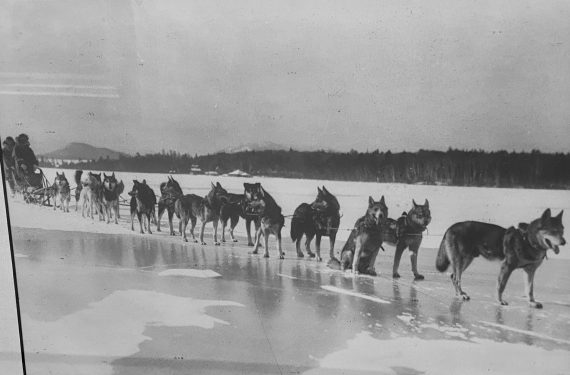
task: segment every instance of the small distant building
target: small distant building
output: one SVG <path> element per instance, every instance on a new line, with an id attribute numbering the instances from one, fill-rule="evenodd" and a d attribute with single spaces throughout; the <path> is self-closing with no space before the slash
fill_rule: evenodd
<path id="1" fill-rule="evenodd" d="M 207 175 L 212 176 L 217 176 L 220 174 L 216 171 L 207 171 L 203 174 Z"/>
<path id="2" fill-rule="evenodd" d="M 227 176 L 234 177 L 242 177 L 251 178 L 252 176 L 252 175 L 246 172 L 239 169 L 237 169 L 227 174 Z"/>
<path id="3" fill-rule="evenodd" d="M 202 174 L 203 172 L 199 165 L 192 165 L 190 169 L 190 173 L 193 174 Z"/>

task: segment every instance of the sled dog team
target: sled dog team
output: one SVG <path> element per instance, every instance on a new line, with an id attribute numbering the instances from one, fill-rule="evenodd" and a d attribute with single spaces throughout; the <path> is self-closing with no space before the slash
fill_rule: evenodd
<path id="1" fill-rule="evenodd" d="M 396 246 L 392 274 L 393 278 L 399 278 L 398 268 L 404 250 L 409 249 L 414 280 L 425 279 L 418 271 L 417 258 L 423 235 L 431 221 L 429 202 L 418 204 L 413 200 L 411 209 L 396 220 L 389 218 L 384 195 L 378 202 L 369 196 L 367 210 L 355 223 L 338 259 L 334 256 L 334 246 L 341 218 L 340 205 L 336 197 L 324 187 L 317 187 L 317 195 L 313 203 L 301 203 L 291 217 L 290 233 L 298 257 L 304 257 L 300 242 L 305 235 L 305 253 L 321 262 L 321 238 L 328 237 L 330 242 L 328 267 L 376 276 L 375 260 L 384 242 Z M 160 232 L 161 217 L 167 211 L 170 235 L 176 235 L 173 225 L 174 214 L 179 220 L 178 229 L 183 241 L 187 241 L 187 224 L 191 222 L 190 233 L 193 241 L 198 242 L 193 232 L 199 218 L 201 222 L 199 242 L 204 245 L 204 229 L 207 223 L 213 223 L 213 243 L 218 246 L 218 224 L 221 224 L 221 241 L 226 242 L 225 234 L 228 223 L 231 240 L 237 242 L 233 232 L 240 218 L 245 219 L 248 245 L 254 247 L 253 254 L 257 254 L 263 237 L 264 257 L 268 257 L 268 238 L 275 235 L 280 259 L 284 259 L 281 234 L 285 219 L 281 209 L 272 196 L 258 183 L 244 183 L 244 194 L 229 193 L 218 183 L 212 184 L 209 192 L 204 198 L 194 194 L 185 194 L 176 180 L 170 175 L 161 185 L 159 199 L 145 181 L 134 180 L 130 196 L 131 229 L 134 230 L 134 217 L 138 218 L 141 233 L 146 229 L 151 234 L 151 220 Z M 531 306 L 541 308 L 541 304 L 533 298 L 534 273 L 546 257 L 547 249 L 559 254 L 559 247 L 566 244 L 562 222 L 563 211 L 553 217 L 550 209 L 546 209 L 541 217 L 526 223 L 519 223 L 517 227 L 504 228 L 494 224 L 472 221 L 454 223 L 444 234 L 436 259 L 436 269 L 442 273 L 451 267 L 451 280 L 457 296 L 467 301 L 470 297 L 461 287 L 461 275 L 476 257 L 502 261 L 498 279 L 497 300 L 506 306 L 502 296 L 511 272 L 520 268 L 525 272 L 525 293 Z M 120 195 L 124 190 L 124 183 L 116 179 L 115 175 L 87 173 L 84 177 L 82 171 L 76 171 L 76 212 L 80 201 L 83 216 L 94 217 L 94 212 L 109 223 L 112 217 L 117 224 Z M 55 201 L 60 202 L 61 209 L 68 212 L 71 193 L 66 175 L 57 173 L 51 191 Z M 255 227 L 254 242 L 251 233 L 252 221 Z M 315 253 L 311 249 L 311 242 L 315 238 Z M 158 204 L 158 219 L 155 209 Z"/>

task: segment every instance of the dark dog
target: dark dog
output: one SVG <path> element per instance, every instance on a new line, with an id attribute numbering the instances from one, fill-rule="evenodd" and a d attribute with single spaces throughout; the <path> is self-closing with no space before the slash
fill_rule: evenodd
<path id="1" fill-rule="evenodd" d="M 104 213 L 107 218 L 107 223 L 109 223 L 114 211 L 114 218 L 115 224 L 118 224 L 119 212 L 119 198 L 120 194 L 124 188 L 124 185 L 119 183 L 116 178 L 114 172 L 109 176 L 104 174 L 103 182 L 101 191 L 102 199 L 102 204 L 104 209 Z"/>
<path id="2" fill-rule="evenodd" d="M 388 230 L 383 232 L 384 242 L 389 243 L 396 246 L 393 268 L 393 278 L 400 278 L 398 270 L 402 254 L 405 249 L 409 247 L 410 253 L 411 265 L 415 280 L 423 280 L 424 276 L 419 273 L 417 267 L 417 259 L 418 253 L 423 237 L 422 233 L 426 230 L 431 221 L 431 214 L 427 198 L 424 205 L 419 205 L 413 200 L 413 206 L 409 212 L 404 212 L 398 220 L 387 219 L 386 224 Z"/>
<path id="3" fill-rule="evenodd" d="M 58 200 L 60 203 L 61 210 L 65 212 L 69 212 L 69 205 L 71 197 L 70 185 L 63 171 L 61 175 L 56 171 L 56 176 L 51 190 L 53 195 L 54 201 L 54 210 L 55 212 Z"/>
<path id="4" fill-rule="evenodd" d="M 471 298 L 461 289 L 461 276 L 474 258 L 480 255 L 489 260 L 503 260 L 498 278 L 497 299 L 502 306 L 508 303 L 501 298 L 510 275 L 515 269 L 522 268 L 526 274 L 526 284 L 525 288 L 529 303 L 532 307 L 541 308 L 542 304 L 535 301 L 533 293 L 534 279 L 535 272 L 546 256 L 547 250 L 551 249 L 558 255 L 559 247 L 566 244 L 562 222 L 563 210 L 556 217 L 552 217 L 550 209 L 546 209 L 540 218 L 533 221 L 529 224 L 521 223 L 517 229 L 511 227 L 507 229 L 493 224 L 471 221 L 456 223 L 447 230 L 442 240 L 436 261 L 436 268 L 441 272 L 445 271 L 451 263 L 452 271 L 451 279 L 455 288 L 456 294 L 466 300 Z"/>
<path id="5" fill-rule="evenodd" d="M 254 249 L 252 253 L 257 255 L 260 244 L 260 238 L 263 234 L 265 242 L 265 250 L 264 257 L 269 258 L 268 247 L 268 243 L 269 235 L 272 234 L 276 236 L 278 243 L 279 258 L 284 260 L 284 253 L 282 250 L 282 244 L 281 231 L 284 225 L 284 219 L 280 205 L 279 207 L 273 197 L 260 186 L 261 192 L 261 201 L 256 201 L 248 202 L 249 207 L 248 208 L 249 212 L 260 214 L 259 227 L 256 233 L 256 240 Z"/>
<path id="6" fill-rule="evenodd" d="M 133 180 L 133 189 L 128 193 L 131 197 L 130 203 L 131 223 L 131 228 L 134 232 L 134 217 L 137 216 L 140 224 L 140 233 L 144 234 L 143 223 L 143 215 L 146 216 L 148 227 L 148 233 L 152 235 L 151 228 L 151 217 L 155 216 L 156 197 L 153 190 L 143 181 L 142 183 L 137 180 Z"/>
<path id="7" fill-rule="evenodd" d="M 376 276 L 375 265 L 375 260 L 383 242 L 382 227 L 388 215 L 388 209 L 385 203 L 384 195 L 378 203 L 370 196 L 368 207 L 365 215 L 357 220 L 351 233 L 341 252 L 341 256 L 340 261 L 335 258 L 331 259 L 328 264 L 329 268 L 345 270 L 351 268 L 354 275 L 361 273 Z"/>
<path id="8" fill-rule="evenodd" d="M 262 193 L 262 188 L 260 183 L 244 183 L 244 199 L 242 203 L 242 215 L 245 220 L 248 242 L 248 246 L 254 246 L 254 244 L 251 235 L 251 223 L 254 222 L 255 232 L 256 234 L 260 225 L 260 213 L 259 208 L 263 206 Z"/>
<path id="9" fill-rule="evenodd" d="M 323 186 L 323 188 L 318 188 L 318 193 L 314 202 L 310 204 L 303 203 L 297 207 L 294 213 L 291 224 L 291 238 L 296 244 L 297 257 L 303 257 L 304 255 L 300 248 L 300 243 L 303 235 L 306 236 L 305 246 L 307 253 L 310 257 L 315 257 L 315 254 L 311 251 L 310 246 L 312 240 L 316 235 L 316 253 L 317 261 L 321 261 L 320 246 L 322 236 L 328 236 L 330 241 L 330 259 L 334 259 L 334 245 L 340 222 L 340 206 L 336 197 L 332 194 Z"/>
<path id="10" fill-rule="evenodd" d="M 200 244 L 206 245 L 203 238 L 206 223 L 213 222 L 214 231 L 213 233 L 214 245 L 220 245 L 217 238 L 217 230 L 219 218 L 220 208 L 222 201 L 227 194 L 226 190 L 222 188 L 220 184 L 215 185 L 212 183 L 211 189 L 207 196 L 203 198 L 193 194 L 188 194 L 183 196 L 176 200 L 175 205 L 175 213 L 180 220 L 179 229 L 184 241 L 188 241 L 186 234 L 186 229 L 189 219 L 192 223 L 190 232 L 195 243 L 197 241 L 194 235 L 194 230 L 196 223 L 198 217 L 202 223 L 200 237 Z"/>
<path id="11" fill-rule="evenodd" d="M 229 220 L 230 222 L 230 229 L 229 227 L 230 236 L 233 242 L 238 242 L 234 235 L 234 230 L 238 223 L 241 216 L 245 219 L 246 215 L 245 210 L 245 194 L 241 194 L 227 193 L 226 198 L 222 203 L 220 207 L 220 221 L 222 225 L 222 237 L 221 241 L 225 243 L 225 230 Z"/>
<path id="12" fill-rule="evenodd" d="M 173 228 L 173 217 L 175 210 L 175 203 L 177 199 L 183 196 L 183 192 L 178 182 L 170 175 L 167 182 L 163 182 L 160 186 L 161 196 L 158 202 L 158 210 L 157 231 L 161 231 L 160 227 L 160 223 L 162 216 L 166 210 L 168 214 L 168 218 L 170 231 L 170 235 L 176 235 L 176 234 Z"/>
<path id="13" fill-rule="evenodd" d="M 74 179 L 76 184 L 75 193 L 75 199 L 76 203 L 75 210 L 77 212 L 82 189 L 83 186 L 81 182 L 81 179 L 83 172 L 82 170 L 76 170 L 75 172 Z"/>

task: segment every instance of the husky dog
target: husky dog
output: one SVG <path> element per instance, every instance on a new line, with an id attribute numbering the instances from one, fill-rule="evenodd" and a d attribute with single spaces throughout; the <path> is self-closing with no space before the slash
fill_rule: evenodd
<path id="1" fill-rule="evenodd" d="M 200 244 L 206 245 L 203 238 L 206 223 L 212 222 L 214 228 L 213 235 L 214 245 L 221 245 L 217 238 L 217 230 L 221 205 L 224 198 L 228 193 L 218 182 L 215 186 L 212 182 L 210 191 L 207 196 L 203 198 L 194 194 L 188 194 L 183 196 L 176 200 L 175 205 L 175 213 L 180 220 L 179 229 L 184 241 L 187 242 L 186 229 L 189 219 L 192 223 L 190 231 L 194 242 L 198 242 L 194 235 L 194 229 L 198 217 L 202 223 L 200 235 Z"/>
<path id="2" fill-rule="evenodd" d="M 521 222 L 517 228 L 511 227 L 506 229 L 497 225 L 473 221 L 460 222 L 453 225 L 446 231 L 440 246 L 436 261 L 436 268 L 443 273 L 451 264 L 452 270 L 451 279 L 457 295 L 468 301 L 470 297 L 461 289 L 461 276 L 474 258 L 480 255 L 489 260 L 501 260 L 502 262 L 498 279 L 497 294 L 498 302 L 502 305 L 508 305 L 503 299 L 502 295 L 510 275 L 515 269 L 522 268 L 526 274 L 525 283 L 525 290 L 530 306 L 542 309 L 542 304 L 536 301 L 533 294 L 534 274 L 545 258 L 548 249 L 552 249 L 555 254 L 559 254 L 559 247 L 566 244 L 562 222 L 563 210 L 555 217 L 551 217 L 551 209 L 546 209 L 540 218 L 534 220 L 529 224 Z"/>
<path id="3" fill-rule="evenodd" d="M 335 258 L 331 259 L 328 263 L 329 268 L 345 270 L 351 268 L 354 275 L 361 273 L 376 276 L 375 265 L 375 260 L 383 242 L 382 227 L 388 215 L 388 209 L 385 203 L 384 195 L 377 203 L 372 197 L 369 197 L 368 207 L 365 215 L 357 220 L 351 233 L 341 252 L 341 256 L 340 261 Z"/>
<path id="4" fill-rule="evenodd" d="M 128 193 L 131 197 L 130 203 L 131 225 L 131 230 L 134 230 L 134 217 L 137 216 L 140 224 L 140 233 L 144 234 L 143 223 L 143 215 L 146 216 L 148 227 L 148 233 L 152 235 L 151 228 L 151 219 L 155 214 L 156 197 L 153 190 L 143 181 L 142 183 L 137 180 L 133 180 L 133 189 Z"/>
<path id="5" fill-rule="evenodd" d="M 300 244 L 303 234 L 306 236 L 305 247 L 308 255 L 313 258 L 315 255 L 310 248 L 310 244 L 313 238 L 316 234 L 316 255 L 317 261 L 321 261 L 320 246 L 322 236 L 328 236 L 330 241 L 330 259 L 334 259 L 334 245 L 340 221 L 340 206 L 336 197 L 332 194 L 323 186 L 322 189 L 318 187 L 318 193 L 314 202 L 310 204 L 303 203 L 297 207 L 294 213 L 291 224 L 291 238 L 296 244 L 297 257 L 303 257 L 304 255 L 300 248 Z"/>
<path id="6" fill-rule="evenodd" d="M 284 259 L 284 253 L 282 250 L 282 244 L 281 231 L 284 225 L 284 219 L 280 205 L 279 207 L 273 197 L 260 186 L 261 197 L 261 201 L 253 201 L 248 203 L 250 212 L 259 214 L 259 227 L 256 232 L 256 240 L 253 252 L 253 254 L 257 254 L 260 243 L 260 239 L 263 234 L 265 242 L 265 250 L 264 257 L 269 258 L 268 245 L 269 234 L 273 234 L 277 237 L 279 255 L 280 259 Z"/>
<path id="7" fill-rule="evenodd" d="M 103 174 L 103 182 L 101 191 L 102 199 L 102 204 L 104 208 L 104 213 L 107 218 L 106 222 L 109 223 L 113 212 L 114 212 L 114 218 L 115 224 L 118 224 L 119 212 L 119 196 L 121 192 L 121 187 L 118 182 L 113 171 L 113 173 L 110 175 Z"/>
<path id="8" fill-rule="evenodd" d="M 419 273 L 417 267 L 417 259 L 418 253 L 423 237 L 422 233 L 426 230 L 431 221 L 431 214 L 427 198 L 423 205 L 416 204 L 415 200 L 412 200 L 413 205 L 410 211 L 402 213 L 402 215 L 397 221 L 392 219 L 387 219 L 386 225 L 389 229 L 383 232 L 384 242 L 389 243 L 396 246 L 393 268 L 393 278 L 400 278 L 398 270 L 402 254 L 405 249 L 409 247 L 410 253 L 411 265 L 415 280 L 423 280 L 424 276 Z"/>
<path id="9" fill-rule="evenodd" d="M 93 211 L 95 207 L 101 219 L 102 213 L 102 209 L 100 201 L 101 195 L 102 184 L 101 177 L 101 173 L 97 174 L 90 172 L 81 180 L 82 187 L 80 195 L 80 199 L 82 202 L 82 216 L 85 217 L 85 212 L 86 208 L 89 208 L 89 212 L 88 214 L 92 219 L 94 218 Z"/>
<path id="10" fill-rule="evenodd" d="M 244 199 L 242 203 L 243 211 L 242 215 L 245 220 L 248 242 L 248 246 L 254 246 L 251 235 L 251 224 L 253 221 L 256 233 L 259 228 L 261 218 L 259 208 L 263 207 L 262 192 L 262 188 L 260 183 L 244 183 Z"/>
<path id="11" fill-rule="evenodd" d="M 69 212 L 69 205 L 71 197 L 70 186 L 64 172 L 60 174 L 56 171 L 56 176 L 51 190 L 54 201 L 54 210 L 55 212 L 58 200 L 60 203 L 61 210 L 65 212 Z"/>
<path id="12" fill-rule="evenodd" d="M 78 211 L 78 207 L 81 195 L 82 188 L 83 186 L 81 182 L 82 179 L 81 179 L 83 172 L 82 170 L 76 170 L 75 172 L 74 179 L 76 184 L 75 193 L 75 199 L 76 203 L 75 208 L 76 213 Z"/>
<path id="13" fill-rule="evenodd" d="M 175 232 L 173 228 L 173 222 L 172 222 L 175 209 L 175 203 L 177 199 L 184 195 L 178 182 L 170 175 L 167 182 L 163 182 L 160 186 L 161 196 L 158 202 L 158 210 L 157 231 L 160 232 L 160 223 L 162 216 L 166 210 L 168 214 L 168 218 L 170 230 L 170 235 L 174 236 Z"/>

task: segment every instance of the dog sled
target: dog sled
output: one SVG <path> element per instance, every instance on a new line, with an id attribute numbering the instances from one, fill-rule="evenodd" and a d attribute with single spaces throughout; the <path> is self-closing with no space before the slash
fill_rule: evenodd
<path id="1" fill-rule="evenodd" d="M 35 171 L 27 173 L 21 170 L 13 175 L 17 189 L 22 195 L 26 203 L 50 206 L 51 190 L 52 188 L 43 172 L 39 167 Z"/>

